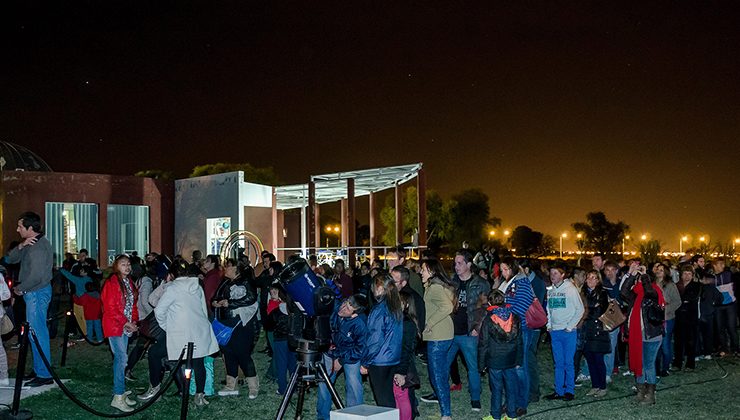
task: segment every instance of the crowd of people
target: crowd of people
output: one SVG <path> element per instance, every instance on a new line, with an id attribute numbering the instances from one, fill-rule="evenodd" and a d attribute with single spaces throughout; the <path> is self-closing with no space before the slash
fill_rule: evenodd
<path id="1" fill-rule="evenodd" d="M 481 412 L 482 375 L 486 375 L 491 397 L 486 419 L 516 418 L 526 414 L 530 403 L 543 399 L 571 401 L 576 398 L 575 387 L 590 383 L 586 398 L 605 397 L 614 374 L 632 374 L 638 404 L 655 405 L 657 378 L 696 369 L 696 361 L 737 354 L 737 266 L 729 267 L 721 256 L 708 261 L 701 255 L 686 256 L 677 261 L 610 260 L 598 253 L 582 264 L 504 256 L 488 251 L 474 255 L 468 248 L 458 250 L 449 266 L 427 251 L 420 259 L 408 259 L 403 247 L 386 253 L 384 260 L 365 261 L 353 268 L 340 259 L 321 265 L 310 255 L 307 265 L 336 295 L 331 321 L 331 345 L 321 357 L 333 382 L 343 375 L 346 407 L 364 403 L 363 380 L 367 379 L 376 405 L 398 408 L 402 420 L 418 418 L 420 402 L 437 404 L 442 420 L 452 416 L 451 393 L 462 389 L 458 359 L 467 373 L 467 391 L 472 412 Z M 92 342 L 107 339 L 113 358 L 113 407 L 126 413 L 158 394 L 166 371 L 175 366 L 188 342 L 195 343 L 192 366 L 196 406 L 208 405 L 205 395 L 238 396 L 245 381 L 248 399 L 260 398 L 260 379 L 252 355 L 261 344 L 271 360 L 266 376 L 277 383 L 277 395 L 286 394 L 288 380 L 296 368 L 295 348 L 290 345 L 290 297 L 279 278 L 284 265 L 267 251 L 255 267 L 244 255 L 239 260 L 194 252 L 190 260 L 149 253 L 143 259 L 134 254 L 117 256 L 106 273 L 82 250 L 52 274 L 51 252 L 37 214 L 26 213 L 17 221 L 22 240 L 3 258 L 6 264 L 18 264 L 13 290 L 25 303 L 25 315 L 49 358 L 46 313 L 52 299 L 51 278 L 62 280 L 73 298 L 75 315 L 81 329 Z M 150 387 L 142 394 L 132 396 L 125 383 L 146 353 Z M 549 341 L 555 370 L 552 387 L 541 383 L 537 354 Z M 51 374 L 40 361 L 34 345 L 32 387 L 51 383 Z M 316 416 L 327 420 L 333 403 L 325 383 L 319 385 Z M 214 378 L 213 363 L 223 359 L 225 378 Z M 7 359 L 0 353 L 0 383 L 7 380 Z M 427 366 L 429 383 L 421 383 L 419 370 L 421 362 Z M 180 390 L 185 393 L 183 371 L 176 373 Z M 2 287 L 0 283 L 0 298 L 8 298 Z"/>

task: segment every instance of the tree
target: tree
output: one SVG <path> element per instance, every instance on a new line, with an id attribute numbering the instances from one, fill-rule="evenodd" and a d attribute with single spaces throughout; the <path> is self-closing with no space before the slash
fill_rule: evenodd
<path id="1" fill-rule="evenodd" d="M 573 229 L 578 233 L 583 235 L 583 242 L 585 249 L 605 254 L 612 253 L 617 249 L 629 229 L 628 225 L 621 221 L 614 223 L 609 221 L 603 212 L 591 212 L 586 215 L 586 222 L 577 222 L 572 224 Z"/>
<path id="2" fill-rule="evenodd" d="M 143 170 L 135 173 L 134 176 L 141 177 L 145 177 L 167 181 L 170 181 L 174 179 L 173 172 L 157 169 L 151 169 L 149 170 Z"/>
<path id="3" fill-rule="evenodd" d="M 255 167 L 248 163 L 215 163 L 196 166 L 193 170 L 189 177 L 195 177 L 230 172 L 240 171 L 244 172 L 244 181 L 271 186 L 281 185 L 282 183 L 272 167 L 265 167 L 261 168 Z"/>
<path id="4" fill-rule="evenodd" d="M 490 213 L 490 208 L 488 202 L 489 198 L 480 188 L 474 188 L 465 190 L 453 196 L 450 210 L 452 214 L 453 228 L 451 233 L 450 242 L 453 247 L 460 247 L 463 241 L 467 241 L 472 249 L 480 249 L 481 245 L 486 242 L 488 234 L 485 227 L 493 220 L 489 219 Z"/>
<path id="5" fill-rule="evenodd" d="M 449 235 L 449 231 L 451 227 L 448 205 L 444 202 L 436 191 L 428 190 L 426 194 L 427 208 L 427 221 L 428 243 L 435 237 L 439 240 L 446 240 Z M 417 188 L 410 186 L 404 190 L 402 216 L 404 232 L 402 237 L 410 239 L 417 229 L 418 221 L 418 211 Z M 381 237 L 381 243 L 392 246 L 396 245 L 395 222 L 395 209 L 394 196 L 388 196 L 380 213 L 380 221 L 385 229 L 384 233 Z"/>
<path id="6" fill-rule="evenodd" d="M 639 243 L 638 247 L 641 257 L 643 264 L 649 267 L 656 263 L 660 261 L 660 256 L 662 248 L 662 243 L 658 240 L 650 240 Z"/>
<path id="7" fill-rule="evenodd" d="M 544 234 L 541 232 L 535 231 L 524 225 L 516 227 L 512 233 L 511 238 L 511 242 L 512 248 L 516 249 L 516 254 L 528 257 L 537 251 L 542 245 Z"/>

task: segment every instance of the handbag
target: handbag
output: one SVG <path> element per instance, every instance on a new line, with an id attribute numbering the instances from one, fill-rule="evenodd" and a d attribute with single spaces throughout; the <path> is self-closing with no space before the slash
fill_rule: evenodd
<path id="1" fill-rule="evenodd" d="M 232 327 L 227 326 L 222 323 L 215 318 L 212 322 L 212 327 L 216 338 L 219 345 L 223 346 L 227 345 L 231 337 L 234 330 L 238 324 Z"/>
<path id="2" fill-rule="evenodd" d="M 610 299 L 608 307 L 605 311 L 598 319 L 603 325 L 605 330 L 611 331 L 618 327 L 626 321 L 626 317 L 622 311 L 620 306 L 616 300 Z"/>
<path id="3" fill-rule="evenodd" d="M 532 303 L 527 310 L 525 314 L 526 323 L 528 328 L 533 329 L 537 329 L 541 328 L 547 324 L 547 315 L 543 307 L 536 296 Z"/>
<path id="4" fill-rule="evenodd" d="M 9 333 L 13 331 L 14 330 L 14 326 L 13 322 L 7 314 L 5 314 L 0 321 L 0 335 L 4 335 Z"/>
<path id="5" fill-rule="evenodd" d="M 646 317 L 648 322 L 653 325 L 662 325 L 665 320 L 665 312 L 664 307 L 660 306 L 656 300 L 652 299 L 644 298 L 642 302 L 642 306 L 645 310 Z"/>
<path id="6" fill-rule="evenodd" d="M 152 310 L 139 324 L 139 333 L 146 337 L 154 340 L 159 341 L 165 338 L 165 332 L 159 325 L 154 312 Z"/>

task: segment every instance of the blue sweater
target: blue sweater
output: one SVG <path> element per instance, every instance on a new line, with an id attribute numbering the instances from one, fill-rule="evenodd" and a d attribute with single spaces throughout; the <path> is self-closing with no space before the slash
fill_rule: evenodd
<path id="1" fill-rule="evenodd" d="M 382 300 L 374 306 L 369 316 L 367 324 L 368 328 L 365 353 L 362 359 L 362 366 L 392 366 L 400 363 L 403 332 L 403 326 L 402 319 L 397 319 L 390 313 L 385 300 Z"/>

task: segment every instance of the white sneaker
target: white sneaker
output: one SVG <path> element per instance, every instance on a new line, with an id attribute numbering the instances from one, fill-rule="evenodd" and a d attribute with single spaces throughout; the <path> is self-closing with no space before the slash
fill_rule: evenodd
<path id="1" fill-rule="evenodd" d="M 607 384 L 611 384 L 612 382 L 612 377 L 610 376 L 606 376 L 606 382 Z"/>
<path id="2" fill-rule="evenodd" d="M 576 383 L 582 383 L 582 382 L 590 380 L 590 376 L 585 375 L 581 373 L 582 374 L 579 374 L 575 380 Z"/>
<path id="3" fill-rule="evenodd" d="M 626 376 L 630 376 L 634 374 L 630 371 L 628 370 L 626 371 L 621 375 Z"/>
<path id="4" fill-rule="evenodd" d="M 712 360 L 712 356 L 710 355 L 705 355 L 704 358 L 704 360 Z"/>

